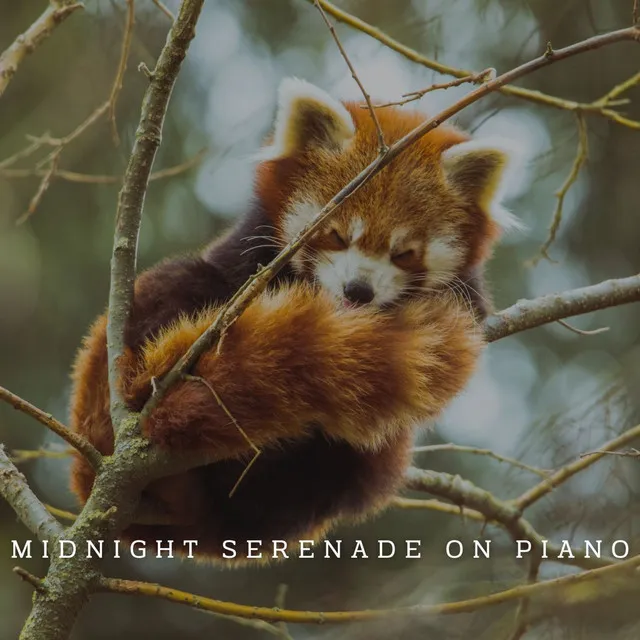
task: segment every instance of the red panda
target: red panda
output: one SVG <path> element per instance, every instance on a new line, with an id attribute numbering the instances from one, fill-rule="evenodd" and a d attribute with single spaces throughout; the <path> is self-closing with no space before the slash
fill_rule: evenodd
<path id="1" fill-rule="evenodd" d="M 197 554 L 220 559 L 224 540 L 237 540 L 240 556 L 246 555 L 246 540 L 319 539 L 338 522 L 355 522 L 383 508 L 400 486 L 410 458 L 414 425 L 435 418 L 468 381 L 483 345 L 476 316 L 483 316 L 482 269 L 503 224 L 512 222 L 499 201 L 509 157 L 502 148 L 471 141 L 465 133 L 448 126 L 434 129 L 353 195 L 313 237 L 266 293 L 258 297 L 229 329 L 220 349 L 203 354 L 192 373 L 206 381 L 186 380 L 173 387 L 145 423 L 145 433 L 155 445 L 172 449 L 210 449 L 218 461 L 187 473 L 153 482 L 144 493 L 171 515 L 172 525 L 133 525 L 124 533 L 129 539 L 198 539 Z M 356 103 L 340 103 L 307 82 L 288 78 L 281 85 L 274 133 L 258 159 L 253 208 L 227 235 L 210 243 L 200 254 L 167 260 L 141 274 L 136 281 L 133 311 L 126 333 L 127 352 L 122 364 L 123 393 L 130 409 L 139 411 L 151 392 L 151 379 L 162 377 L 214 319 L 217 307 L 314 216 L 325 202 L 377 156 L 377 136 L 369 113 Z M 103 315 L 93 326 L 78 355 L 73 372 L 71 426 L 107 455 L 114 451 L 107 378 L 106 319 Z M 393 143 L 425 119 L 418 113 L 388 108 L 377 112 L 387 143 Z M 73 463 L 71 486 L 81 501 L 85 501 L 93 485 L 93 470 L 79 455 Z M 215 398 L 212 388 L 261 453 L 234 493 L 229 495 L 251 456 L 251 447 Z M 451 288 L 468 297 L 444 295 Z"/>

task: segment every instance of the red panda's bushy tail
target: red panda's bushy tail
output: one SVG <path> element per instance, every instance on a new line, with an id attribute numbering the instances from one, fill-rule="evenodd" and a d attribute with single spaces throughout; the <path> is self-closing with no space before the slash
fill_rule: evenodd
<path id="1" fill-rule="evenodd" d="M 430 300 L 408 302 L 405 307 L 390 313 L 372 309 L 346 309 L 337 307 L 335 301 L 303 285 L 294 285 L 260 296 L 230 327 L 220 348 L 204 353 L 192 374 L 207 382 L 191 379 L 175 384 L 146 422 L 147 435 L 155 442 L 168 448 L 211 448 L 223 459 L 248 453 L 249 445 L 237 424 L 258 448 L 285 439 L 303 437 L 308 427 L 321 425 L 328 437 L 341 439 L 359 447 L 375 449 L 400 428 L 436 416 L 469 379 L 483 341 L 470 315 L 453 302 Z M 183 318 L 145 345 L 141 362 L 127 383 L 127 399 L 135 405 L 150 393 L 151 378 L 163 376 L 213 320 L 217 311 L 211 308 L 194 318 Z M 230 418 L 212 392 L 212 388 L 234 419 Z"/>

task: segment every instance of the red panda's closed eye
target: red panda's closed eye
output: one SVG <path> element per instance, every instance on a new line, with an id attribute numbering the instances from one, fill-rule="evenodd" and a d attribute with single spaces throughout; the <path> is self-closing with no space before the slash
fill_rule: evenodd
<path id="1" fill-rule="evenodd" d="M 348 243 L 338 231 L 337 229 L 331 229 L 328 235 L 331 242 L 333 244 L 339 249 L 345 249 L 348 247 Z"/>

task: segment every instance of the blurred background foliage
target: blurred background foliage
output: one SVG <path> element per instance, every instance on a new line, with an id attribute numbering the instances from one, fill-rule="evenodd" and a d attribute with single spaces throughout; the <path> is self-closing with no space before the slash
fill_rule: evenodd
<path id="1" fill-rule="evenodd" d="M 197 249 L 243 212 L 251 194 L 251 156 L 271 125 L 278 79 L 290 75 L 306 78 L 341 97 L 358 98 L 358 92 L 317 11 L 304 0 L 209 0 L 173 97 L 155 169 L 182 165 L 206 146 L 205 158 L 191 169 L 153 183 L 147 195 L 139 256 L 140 269 L 171 253 Z M 563 225 L 550 253 L 558 263 L 528 264 L 546 237 L 558 189 L 571 168 L 578 142 L 575 117 L 571 113 L 494 94 L 461 113 L 457 123 L 481 135 L 496 133 L 521 141 L 527 152 L 530 172 L 511 194 L 511 206 L 528 228 L 505 239 L 489 268 L 497 308 L 519 299 L 640 272 L 639 133 L 597 116 L 588 116 L 589 160 L 566 199 Z M 636 423 L 638 414 L 640 308 L 629 306 L 575 319 L 580 328 L 611 327 L 609 333 L 583 337 L 554 324 L 492 344 L 472 385 L 423 441 L 485 446 L 543 468 L 555 468 Z M 38 189 L 40 177 L 0 171 L 0 383 L 64 421 L 69 395 L 68 371 L 86 327 L 105 307 L 118 184 L 79 184 L 55 177 L 29 221 L 16 226 Z M 176 560 L 110 561 L 109 574 L 156 581 L 217 598 L 272 606 L 279 583 L 289 584 L 287 607 L 319 610 L 374 607 L 443 601 L 483 594 L 524 578 L 527 566 L 514 560 L 511 542 L 497 529 L 439 513 L 391 510 L 373 522 L 335 534 L 345 540 L 422 539 L 422 560 L 292 560 L 269 568 L 228 571 Z M 462 68 L 506 70 L 538 54 L 550 40 L 556 48 L 630 23 L 632 0 L 350 0 L 339 5 L 426 55 Z M 76 13 L 24 63 L 0 101 L 0 162 L 25 147 L 30 136 L 66 136 L 108 97 L 118 63 L 126 11 L 123 0 L 87 0 L 85 11 Z M 552 540 L 595 538 L 625 538 L 640 553 L 640 462 L 612 456 L 562 487 L 529 514 L 540 531 Z M 170 23 L 151 0 L 138 0 L 131 56 L 116 110 L 121 144 L 116 147 L 104 116 L 63 149 L 57 168 L 85 174 L 121 176 L 133 139 L 146 78 L 136 69 L 140 61 L 152 68 Z M 119 596 L 99 596 L 82 613 L 74 638 L 256 638 L 260 631 L 169 604 Z M 557 96 L 589 102 L 639 71 L 639 49 L 628 42 L 583 55 L 525 78 L 523 85 Z M 508 638 L 513 621 L 511 607 L 439 620 L 407 620 L 362 627 L 291 628 L 295 640 L 310 638 Z M 527 638 L 640 638 L 636 599 L 600 596 L 596 607 L 591 600 L 567 612 L 556 605 Z M 443 78 L 410 62 L 361 33 L 339 25 L 338 32 L 369 93 L 386 102 Z M 5 504 L 0 504 L 0 638 L 15 638 L 30 606 L 31 589 L 11 574 L 10 540 L 29 537 Z M 515 497 L 537 478 L 480 456 L 432 452 L 417 459 L 421 466 L 461 474 L 503 498 Z M 66 487 L 67 461 L 52 458 L 22 465 L 38 495 L 62 508 L 77 508 Z M 13 449 L 35 449 L 53 442 L 40 425 L 0 405 L 0 439 Z M 0 50 L 4 49 L 43 11 L 45 0 L 0 1 Z M 443 547 L 451 537 L 469 541 L 484 535 L 495 541 L 492 560 L 447 559 Z M 434 113 L 470 89 L 466 86 L 430 94 L 413 106 Z M 52 149 L 44 146 L 38 153 L 11 166 L 31 173 Z M 625 94 L 632 102 L 620 108 L 631 118 L 640 120 L 640 88 Z M 30 571 L 43 575 L 45 560 L 23 562 Z M 570 570 L 550 564 L 542 575 L 550 577 Z"/>

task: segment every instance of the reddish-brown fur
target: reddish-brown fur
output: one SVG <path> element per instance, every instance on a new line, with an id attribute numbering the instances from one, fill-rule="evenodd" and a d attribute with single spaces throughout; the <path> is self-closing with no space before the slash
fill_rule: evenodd
<path id="1" fill-rule="evenodd" d="M 146 422 L 146 434 L 155 444 L 172 449 L 210 449 L 220 462 L 150 484 L 146 494 L 174 516 L 175 526 L 131 526 L 125 536 L 143 539 L 198 539 L 198 553 L 220 558 L 223 540 L 238 539 L 240 556 L 246 539 L 315 539 L 325 534 L 336 522 L 359 519 L 383 507 L 400 485 L 410 457 L 413 427 L 418 422 L 435 417 L 468 381 L 483 342 L 465 305 L 439 297 L 408 300 L 396 310 L 346 309 L 286 269 L 270 291 L 259 297 L 230 328 L 219 351 L 206 352 L 192 372 L 209 383 L 262 454 L 232 496 L 228 495 L 253 452 L 206 385 L 192 379 L 175 385 Z M 321 177 L 327 195 L 334 195 L 375 153 L 375 132 L 365 111 L 349 106 L 358 130 L 355 155 L 342 164 L 310 153 L 262 163 L 257 177 L 256 206 L 230 234 L 210 245 L 201 255 L 165 261 L 137 278 L 133 312 L 126 336 L 128 351 L 122 366 L 124 394 L 131 409 L 140 409 L 151 392 L 151 377 L 162 377 L 216 316 L 215 308 L 230 297 L 247 277 L 273 257 L 275 250 L 248 236 L 265 234 L 264 224 L 276 224 L 290 197 Z M 71 425 L 106 455 L 114 451 L 107 379 L 105 316 L 95 322 L 78 356 L 73 375 Z M 351 204 L 357 209 L 382 197 L 397 198 L 395 219 L 418 214 L 398 186 L 414 179 L 420 192 L 420 168 L 433 188 L 439 178 L 438 158 L 443 149 L 466 138 L 458 131 L 444 128 L 433 131 L 356 195 Z M 478 267 L 494 231 L 485 215 L 469 224 L 469 244 L 476 246 L 466 266 L 469 272 Z M 419 116 L 390 110 L 379 112 L 387 141 L 392 142 L 417 124 Z M 94 476 L 85 459 L 75 458 L 71 486 L 82 501 L 88 497 Z M 421 214 L 440 225 L 464 213 L 427 207 Z"/>
<path id="2" fill-rule="evenodd" d="M 461 271 L 466 276 L 473 275 L 474 268 L 488 258 L 493 244 L 499 235 L 499 227 L 487 214 L 472 203 L 465 202 L 459 193 L 447 183 L 440 162 L 442 151 L 471 138 L 465 133 L 452 127 L 442 126 L 431 131 L 410 147 L 379 174 L 360 189 L 335 214 L 326 229 L 345 227 L 354 216 L 371 222 L 364 250 L 374 254 L 385 244 L 390 234 L 400 223 L 410 227 L 423 238 L 444 235 L 451 230 L 457 230 L 466 249 L 466 259 Z M 354 139 L 343 153 L 337 154 L 312 147 L 295 157 L 261 163 L 257 176 L 257 194 L 264 206 L 266 214 L 277 223 L 291 198 L 301 194 L 322 203 L 326 202 L 378 156 L 378 139 L 370 114 L 357 103 L 346 103 L 356 127 Z M 396 142 L 425 120 L 423 114 L 395 109 L 381 109 L 376 112 L 388 145 Z M 322 232 L 309 245 L 322 241 Z"/>

